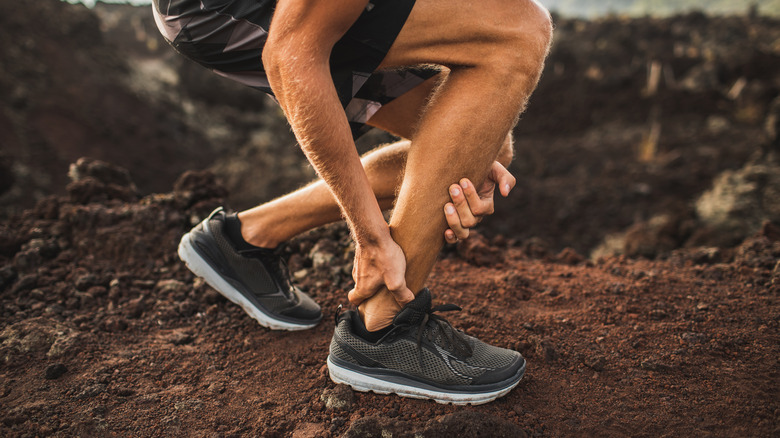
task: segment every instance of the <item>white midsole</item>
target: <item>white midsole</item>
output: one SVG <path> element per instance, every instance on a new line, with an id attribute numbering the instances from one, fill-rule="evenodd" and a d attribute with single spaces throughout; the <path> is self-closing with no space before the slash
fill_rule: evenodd
<path id="1" fill-rule="evenodd" d="M 494 391 L 481 393 L 462 394 L 436 391 L 386 381 L 338 366 L 328 356 L 327 363 L 331 380 L 338 384 L 346 384 L 358 391 L 366 392 L 370 391 L 381 394 L 393 393 L 401 396 L 422 399 L 431 399 L 439 403 L 451 403 L 455 405 L 463 405 L 470 404 L 475 405 L 487 403 L 505 395 L 520 383 L 520 379 L 509 387 Z"/>
<path id="2" fill-rule="evenodd" d="M 194 274 L 202 278 L 213 288 L 232 302 L 238 305 L 250 316 L 263 326 L 267 327 L 274 330 L 282 330 L 295 331 L 309 329 L 315 327 L 317 323 L 307 325 L 295 324 L 275 319 L 261 311 L 246 298 L 209 265 L 196 251 L 192 246 L 191 237 L 189 232 L 182 237 L 178 249 L 178 253 L 180 258 Z"/>

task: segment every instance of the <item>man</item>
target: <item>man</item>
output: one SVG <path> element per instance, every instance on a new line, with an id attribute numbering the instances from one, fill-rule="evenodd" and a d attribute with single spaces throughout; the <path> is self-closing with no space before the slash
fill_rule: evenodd
<path id="1" fill-rule="evenodd" d="M 454 305 L 431 307 L 431 294 L 424 286 L 443 242 L 465 237 L 480 215 L 490 213 L 494 183 L 505 197 L 515 181 L 504 169 L 513 156 L 510 132 L 540 76 L 551 38 L 550 14 L 533 0 L 327 0 L 156 0 L 155 17 L 161 31 L 177 50 L 216 72 L 276 96 L 303 150 L 322 180 L 296 192 L 233 216 L 218 210 L 183 238 L 178 253 L 193 271 L 267 327 L 290 330 L 313 327 L 321 318 L 319 306 L 289 283 L 289 276 L 272 249 L 302 231 L 344 217 L 356 242 L 353 276 L 356 283 L 348 298 L 359 309 L 339 315 L 327 362 L 332 380 L 354 388 L 462 404 L 488 402 L 509 392 L 524 374 L 525 362 L 520 353 L 487 345 L 454 329 L 433 311 L 455 309 Z M 407 139 L 378 149 L 360 159 L 354 147 L 353 137 L 360 134 L 367 123 Z M 381 210 L 395 206 L 388 227 Z"/>

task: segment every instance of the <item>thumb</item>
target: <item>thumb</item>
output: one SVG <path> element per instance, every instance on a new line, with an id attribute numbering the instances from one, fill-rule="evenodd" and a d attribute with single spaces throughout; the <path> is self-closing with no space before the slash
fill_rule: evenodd
<path id="1" fill-rule="evenodd" d="M 498 162 L 494 162 L 492 170 L 492 178 L 496 183 L 502 196 L 507 197 L 512 189 L 516 183 L 516 179 L 502 164 Z"/>

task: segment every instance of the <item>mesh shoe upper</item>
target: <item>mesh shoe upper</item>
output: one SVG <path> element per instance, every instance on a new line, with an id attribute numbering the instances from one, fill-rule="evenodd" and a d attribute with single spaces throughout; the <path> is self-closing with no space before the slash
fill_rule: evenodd
<path id="1" fill-rule="evenodd" d="M 247 297 L 258 303 L 267 311 L 295 319 L 314 320 L 321 318 L 320 306 L 290 282 L 289 273 L 283 260 L 275 250 L 259 248 L 241 251 L 237 251 L 224 233 L 224 212 L 217 210 L 205 221 L 192 230 L 194 244 L 201 255 L 208 259 L 210 265 L 216 269 L 225 280 Z"/>
<path id="2" fill-rule="evenodd" d="M 395 317 L 392 330 L 375 344 L 355 335 L 354 324 L 362 325 L 359 316 L 353 311 L 346 312 L 339 319 L 330 348 L 330 353 L 335 357 L 344 361 L 365 367 L 392 370 L 443 386 L 488 384 L 502 381 L 514 375 L 524 365 L 524 360 L 520 354 L 514 351 L 489 345 L 454 329 L 447 321 L 433 313 L 438 310 L 455 310 L 454 306 L 431 308 L 431 294 L 425 289 Z"/>

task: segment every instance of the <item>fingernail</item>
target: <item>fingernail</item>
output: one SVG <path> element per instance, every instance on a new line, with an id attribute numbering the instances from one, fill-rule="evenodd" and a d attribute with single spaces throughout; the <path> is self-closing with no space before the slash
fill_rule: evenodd
<path id="1" fill-rule="evenodd" d="M 455 212 L 455 208 L 451 205 L 447 205 L 445 208 L 446 213 L 449 214 L 454 214 Z"/>
<path id="2" fill-rule="evenodd" d="M 467 189 L 469 185 L 469 184 L 468 180 L 464 180 L 459 184 L 464 188 L 462 189 Z"/>
<path id="3" fill-rule="evenodd" d="M 456 187 L 452 187 L 450 191 L 451 191 L 452 196 L 458 196 L 460 194 L 460 190 Z"/>
<path id="4" fill-rule="evenodd" d="M 505 189 L 507 193 L 509 193 L 511 189 L 509 184 L 505 184 Z"/>

